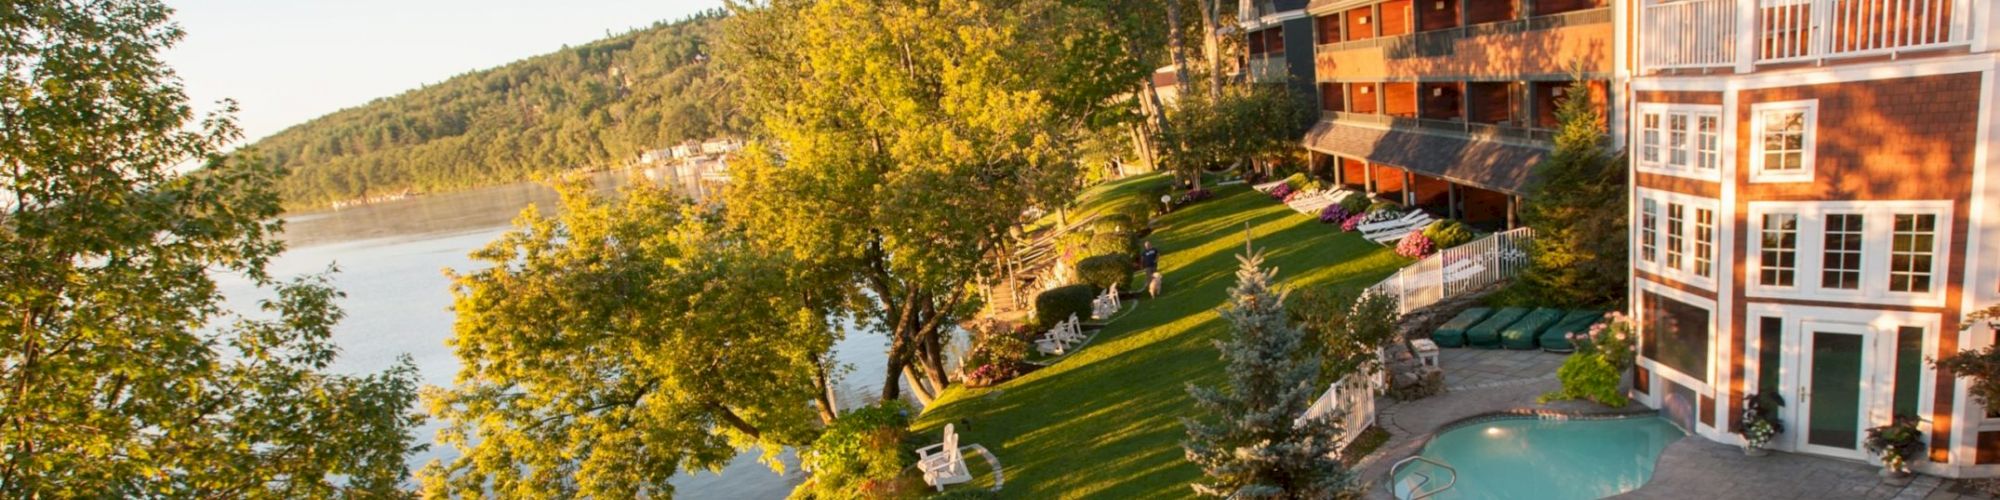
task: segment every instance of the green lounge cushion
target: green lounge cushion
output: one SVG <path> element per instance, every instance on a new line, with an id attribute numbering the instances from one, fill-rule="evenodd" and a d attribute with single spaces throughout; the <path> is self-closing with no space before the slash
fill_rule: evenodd
<path id="1" fill-rule="evenodd" d="M 1575 310 L 1570 312 L 1552 326 L 1545 330 L 1540 336 L 1542 348 L 1547 351 L 1554 352 L 1572 352 L 1574 347 L 1567 337 L 1571 334 L 1579 334 L 1587 332 L 1590 327 L 1603 320 L 1604 315 L 1603 311 L 1585 310 Z"/>
<path id="2" fill-rule="evenodd" d="M 1440 326 L 1432 334 L 1432 340 L 1441 347 L 1462 347 L 1465 343 L 1465 331 L 1487 317 L 1492 313 L 1491 309 L 1474 307 L 1465 310 Z"/>
<path id="3" fill-rule="evenodd" d="M 1565 310 L 1550 308 L 1538 308 L 1528 313 L 1514 323 L 1500 331 L 1500 340 L 1502 347 L 1509 349 L 1533 349 L 1537 347 L 1537 336 L 1550 326 L 1562 319 L 1566 314 Z"/>
<path id="4" fill-rule="evenodd" d="M 1500 346 L 1500 331 L 1528 314 L 1531 310 L 1524 308 L 1503 308 L 1493 314 L 1466 331 L 1467 345 L 1474 347 L 1496 348 Z"/>

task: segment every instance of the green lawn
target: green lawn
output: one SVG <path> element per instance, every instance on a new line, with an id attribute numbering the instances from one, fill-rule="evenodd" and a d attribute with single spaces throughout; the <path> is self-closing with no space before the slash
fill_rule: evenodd
<path id="1" fill-rule="evenodd" d="M 1185 460 L 1179 442 L 1186 435 L 1179 418 L 1193 415 L 1185 384 L 1215 385 L 1222 380 L 1222 363 L 1212 341 L 1228 333 L 1217 313 L 1233 280 L 1248 223 L 1257 244 L 1286 286 L 1333 284 L 1350 287 L 1369 286 L 1408 262 L 1387 249 L 1315 221 L 1241 185 L 1217 188 L 1216 197 L 1159 218 L 1149 239 L 1162 250 L 1165 297 L 1138 301 L 1135 310 L 1114 321 L 1089 345 L 1052 366 L 999 386 L 981 389 L 950 388 L 914 425 L 919 432 L 934 438 L 944 423 L 957 423 L 962 442 L 984 444 L 1003 462 L 1006 482 L 1002 495 L 1012 498 L 1148 498 L 1193 496 L 1188 486 L 1200 472 Z M 1102 205 L 1106 198 L 1143 194 L 1143 186 L 1164 181 L 1161 175 L 1147 175 L 1106 184 L 1085 194 L 1081 212 Z"/>

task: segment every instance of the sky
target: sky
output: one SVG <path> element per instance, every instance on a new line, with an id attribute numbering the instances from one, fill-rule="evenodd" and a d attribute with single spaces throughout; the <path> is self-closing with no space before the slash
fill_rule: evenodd
<path id="1" fill-rule="evenodd" d="M 238 122 L 249 142 L 322 115 L 477 70 L 595 40 L 665 20 L 677 20 L 698 11 L 722 6 L 722 0 L 166 0 L 187 36 L 162 56 L 179 74 L 198 113 L 214 109 L 213 101 L 234 98 L 240 107 Z"/>

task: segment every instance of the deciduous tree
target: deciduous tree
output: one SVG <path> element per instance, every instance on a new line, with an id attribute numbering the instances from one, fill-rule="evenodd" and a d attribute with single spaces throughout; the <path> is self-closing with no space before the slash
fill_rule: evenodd
<path id="1" fill-rule="evenodd" d="M 789 263 L 755 250 L 718 218 L 657 187 L 629 187 L 617 202 L 594 197 L 582 183 L 561 183 L 562 214 L 546 217 L 531 205 L 516 221 L 516 228 L 473 255 L 491 267 L 453 275 L 456 319 L 451 344 L 463 364 L 456 387 L 425 389 L 430 410 L 448 424 L 440 439 L 462 453 L 449 464 L 431 463 L 422 473 L 428 494 L 472 497 L 495 491 L 515 496 L 629 498 L 673 493 L 667 480 L 681 469 L 719 469 L 741 449 L 761 446 L 769 457 L 783 446 L 808 443 L 817 431 L 815 369 L 834 339 L 827 323 L 810 304 L 814 291 L 789 285 Z"/>
<path id="2" fill-rule="evenodd" d="M 247 155 L 225 155 L 222 150 L 239 137 L 231 106 L 196 123 L 180 84 L 157 55 L 182 37 L 165 4 L 149 0 L 67 0 L 0 4 L 0 198 L 0 429 L 0 496 L 12 498 L 316 498 L 342 495 L 393 496 L 407 474 L 403 457 L 416 448 L 408 431 L 422 418 L 410 409 L 417 387 L 408 359 L 383 373 L 355 376 L 328 373 L 337 351 L 329 340 L 341 295 L 317 275 L 281 283 L 266 273 L 266 264 L 281 251 L 278 199 L 271 186 L 282 172 Z M 228 311 L 212 273 L 235 273 L 276 294 L 256 314 Z"/>

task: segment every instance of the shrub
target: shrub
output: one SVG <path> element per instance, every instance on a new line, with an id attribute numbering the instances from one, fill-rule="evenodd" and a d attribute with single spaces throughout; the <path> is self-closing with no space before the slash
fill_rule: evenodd
<path id="1" fill-rule="evenodd" d="M 1339 204 L 1334 204 L 1326 206 L 1318 216 L 1319 222 L 1331 224 L 1343 222 L 1354 215 Z"/>
<path id="2" fill-rule="evenodd" d="M 1315 192 L 1323 190 L 1323 185 L 1321 181 L 1314 179 L 1316 180 L 1308 180 L 1301 186 L 1300 191 L 1307 192 Z"/>
<path id="3" fill-rule="evenodd" d="M 1079 284 L 1059 287 L 1040 293 L 1035 300 L 1037 329 L 1046 329 L 1061 321 L 1066 321 L 1073 313 L 1080 319 L 1087 319 L 1091 311 L 1091 306 L 1096 294 L 1092 286 L 1085 284 Z"/>
<path id="4" fill-rule="evenodd" d="M 1114 212 L 1101 215 L 1088 226 L 1091 232 L 1098 234 L 1109 233 L 1136 233 L 1139 228 L 1138 223 L 1128 214 Z"/>
<path id="5" fill-rule="evenodd" d="M 1558 378 L 1562 385 L 1561 389 L 1541 396 L 1537 399 L 1542 402 L 1564 399 L 1586 399 L 1615 408 L 1624 406 L 1630 402 L 1619 389 L 1622 374 L 1632 366 L 1634 353 L 1632 349 L 1636 338 L 1631 324 L 1623 314 L 1613 312 L 1606 315 L 1607 321 L 1594 326 L 1585 334 L 1573 334 L 1568 338 L 1577 348 L 1558 371 Z"/>
<path id="6" fill-rule="evenodd" d="M 1162 209 L 1158 201 L 1159 195 L 1148 198 L 1124 198 L 1107 209 L 1106 213 L 1122 214 L 1134 221 L 1135 225 L 1146 225 L 1156 211 Z"/>
<path id="7" fill-rule="evenodd" d="M 1337 203 L 1350 214 L 1358 214 L 1365 213 L 1371 205 L 1370 199 L 1365 195 L 1357 193 L 1351 193 Z"/>
<path id="8" fill-rule="evenodd" d="M 1309 180 L 1306 175 L 1302 173 L 1295 172 L 1285 177 L 1286 185 L 1294 190 L 1297 190 L 1304 187 Z"/>
<path id="9" fill-rule="evenodd" d="M 1387 201 L 1375 201 L 1370 205 L 1368 206 L 1367 211 L 1371 213 L 1381 211 L 1395 211 L 1400 214 L 1401 210 L 1401 206 L 1395 202 Z"/>
<path id="10" fill-rule="evenodd" d="M 1341 224 L 1342 231 L 1356 231 L 1359 225 L 1363 223 L 1368 216 L 1367 214 L 1356 214 L 1358 215 L 1353 215 L 1344 220 Z"/>
<path id="11" fill-rule="evenodd" d="M 1294 191 L 1291 186 L 1288 184 L 1275 187 L 1269 194 L 1274 198 L 1283 200 L 1289 197 Z"/>
<path id="12" fill-rule="evenodd" d="M 1076 268 L 1078 278 L 1084 283 L 1090 284 L 1100 290 L 1110 289 L 1115 285 L 1123 289 L 1129 283 L 1133 268 L 1130 256 L 1125 254 L 1102 254 L 1083 259 L 1078 262 Z"/>
<path id="13" fill-rule="evenodd" d="M 1469 227 L 1458 221 L 1446 219 L 1435 222 L 1423 230 L 1423 234 L 1439 249 L 1450 248 L 1475 240 L 1475 234 Z"/>
<path id="14" fill-rule="evenodd" d="M 1397 246 L 1396 253 L 1409 258 L 1421 258 L 1435 251 L 1438 247 L 1421 231 L 1412 231 L 1402 239 Z"/>
<path id="15" fill-rule="evenodd" d="M 910 408 L 902 401 L 890 401 L 879 405 L 854 410 L 838 417 L 808 448 L 801 458 L 805 468 L 814 472 L 813 480 L 800 487 L 816 498 L 857 498 L 867 496 L 864 492 L 893 488 L 903 470 L 915 462 L 916 438 L 908 431 Z"/>

